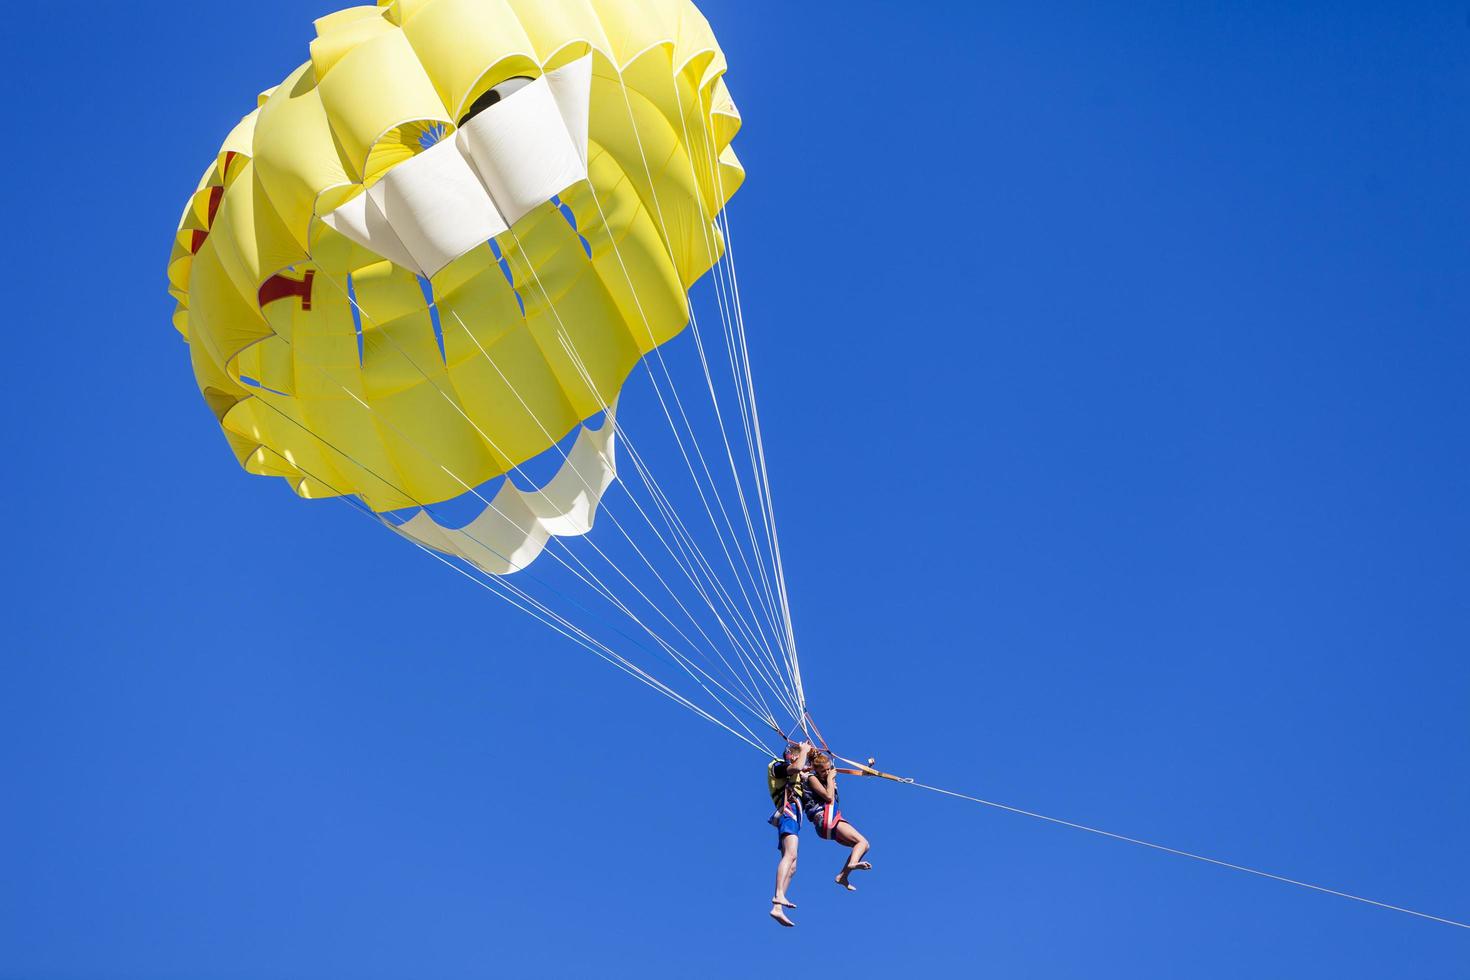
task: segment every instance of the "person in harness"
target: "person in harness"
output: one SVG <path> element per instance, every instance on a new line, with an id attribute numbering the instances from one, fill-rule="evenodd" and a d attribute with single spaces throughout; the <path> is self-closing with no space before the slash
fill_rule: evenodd
<path id="1" fill-rule="evenodd" d="M 770 916 L 781 925 L 792 928 L 795 924 L 787 915 L 785 910 L 797 908 L 788 899 L 786 893 L 796 869 L 800 827 L 803 810 L 803 777 L 806 772 L 808 755 L 813 747 L 805 743 L 788 743 L 781 759 L 768 763 L 768 790 L 775 809 L 769 821 L 778 830 L 778 846 L 781 856 L 778 866 Z"/>
<path id="2" fill-rule="evenodd" d="M 829 754 L 809 745 L 805 760 L 811 768 L 804 776 L 804 789 L 801 799 L 805 814 L 821 839 L 832 840 L 851 848 L 848 859 L 834 881 L 851 892 L 857 889 L 848 880 L 851 873 L 857 870 L 871 870 L 873 865 L 862 859 L 869 848 L 869 842 L 851 823 L 844 819 L 839 807 L 836 770 Z"/>

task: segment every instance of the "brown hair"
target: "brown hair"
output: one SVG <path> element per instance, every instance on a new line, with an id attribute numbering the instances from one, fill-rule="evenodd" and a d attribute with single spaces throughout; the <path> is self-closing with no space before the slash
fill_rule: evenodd
<path id="1" fill-rule="evenodd" d="M 819 778 L 826 780 L 833 770 L 833 763 L 829 755 L 820 749 L 812 747 L 809 757 L 809 764 Z"/>

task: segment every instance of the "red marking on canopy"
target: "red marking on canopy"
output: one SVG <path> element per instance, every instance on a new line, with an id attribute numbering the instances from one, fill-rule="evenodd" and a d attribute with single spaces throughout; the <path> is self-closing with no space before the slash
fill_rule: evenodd
<path id="1" fill-rule="evenodd" d="M 301 310 L 310 312 L 314 270 L 305 270 L 303 279 L 298 280 L 279 273 L 272 276 L 261 285 L 258 291 L 258 302 L 261 307 L 274 301 L 294 296 L 301 300 Z"/>

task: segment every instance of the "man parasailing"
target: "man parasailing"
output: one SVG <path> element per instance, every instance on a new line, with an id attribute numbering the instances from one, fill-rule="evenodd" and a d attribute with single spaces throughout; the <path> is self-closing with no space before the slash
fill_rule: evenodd
<path id="1" fill-rule="evenodd" d="M 778 830 L 778 848 L 781 854 L 778 866 L 770 916 L 783 926 L 792 927 L 796 924 L 788 917 L 785 910 L 797 908 L 788 899 L 786 893 L 796 869 L 800 827 L 803 810 L 802 801 L 803 774 L 807 771 L 807 759 L 812 746 L 804 743 L 787 743 L 782 759 L 768 763 L 768 788 L 775 810 L 768 821 Z"/>

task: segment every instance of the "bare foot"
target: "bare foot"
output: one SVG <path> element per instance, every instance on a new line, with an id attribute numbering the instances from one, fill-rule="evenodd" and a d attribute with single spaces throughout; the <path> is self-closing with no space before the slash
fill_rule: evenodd
<path id="1" fill-rule="evenodd" d="M 851 884 L 848 879 L 851 872 L 858 870 L 872 870 L 872 865 L 868 862 L 862 861 L 855 864 L 845 866 L 835 879 L 836 883 L 843 887 L 849 891 L 856 891 L 856 887 Z"/>
<path id="2" fill-rule="evenodd" d="M 783 926 L 788 927 L 794 927 L 795 923 L 788 918 L 780 905 L 773 905 L 769 915 L 776 921 Z"/>
<path id="3" fill-rule="evenodd" d="M 786 908 L 793 909 L 797 908 L 796 904 L 791 902 L 783 897 L 774 897 L 771 903 L 776 906 L 782 906 Z"/>

